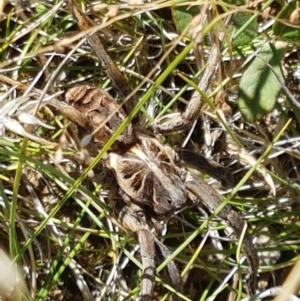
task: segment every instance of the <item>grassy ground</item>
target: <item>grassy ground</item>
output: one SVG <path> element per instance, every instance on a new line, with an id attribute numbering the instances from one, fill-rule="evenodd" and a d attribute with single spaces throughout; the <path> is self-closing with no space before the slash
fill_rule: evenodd
<path id="1" fill-rule="evenodd" d="M 184 142 L 186 147 L 217 161 L 228 169 L 234 177 L 234 187 L 227 190 L 207 175 L 203 175 L 247 221 L 251 235 L 256 238 L 261 261 L 258 289 L 262 291 L 281 285 L 299 258 L 299 144 L 300 118 L 297 99 L 299 88 L 295 71 L 299 60 L 299 40 L 296 34 L 288 37 L 280 25 L 289 22 L 297 29 L 298 0 L 286 9 L 281 1 L 255 2 L 231 1 L 226 2 L 200 1 L 187 2 L 175 1 L 142 2 L 133 0 L 126 2 L 81 1 L 82 7 L 95 24 L 102 24 L 99 34 L 107 52 L 139 95 L 139 107 L 135 109 L 141 124 L 149 129 L 158 118 L 172 112 L 183 111 L 191 98 L 205 69 L 212 44 L 218 46 L 222 60 L 208 90 L 203 95 L 205 100 L 201 114 L 191 130 L 162 137 L 163 141 L 178 149 Z M 20 276 L 16 283 L 0 276 L 0 290 L 3 300 L 134 300 L 138 294 L 141 271 L 139 248 L 134 237 L 117 228 L 110 219 L 111 210 L 106 203 L 109 193 L 97 179 L 102 172 L 99 155 L 94 167 L 86 163 L 88 155 L 79 149 L 74 137 L 75 127 L 47 102 L 52 96 L 64 102 L 64 93 L 68 88 L 84 83 L 94 84 L 107 90 L 112 96 L 121 101 L 106 74 L 85 40 L 66 5 L 61 1 L 28 1 L 15 4 L 0 2 L 0 112 L 1 134 L 0 143 L 1 249 L 19 266 Z M 236 259 L 242 257 L 237 246 L 237 240 L 223 222 L 214 217 L 208 220 L 206 214 L 187 209 L 170 220 L 160 238 L 170 250 L 184 280 L 185 300 L 242 299 L 247 293 L 240 274 L 247 274 L 246 260 L 237 268 Z M 282 39 L 290 45 L 280 45 L 281 57 L 272 61 L 262 54 L 267 72 L 259 79 L 259 70 L 247 71 L 254 58 L 266 44 Z M 169 300 L 169 288 L 161 272 L 162 263 L 157 270 L 155 297 L 159 300 Z M 249 87 L 265 93 L 261 100 L 259 94 L 247 108 L 242 107 L 241 90 Z M 270 75 L 279 70 L 285 71 L 274 82 L 270 87 Z M 3 272 L 9 264 L 2 252 Z M 288 15 L 279 15 L 282 8 L 288 10 Z M 193 22 L 188 31 L 188 25 L 194 16 L 199 16 Z M 267 85 L 260 85 L 265 77 Z M 297 285 L 292 293 L 298 294 Z M 284 88 L 293 93 L 291 97 Z"/>

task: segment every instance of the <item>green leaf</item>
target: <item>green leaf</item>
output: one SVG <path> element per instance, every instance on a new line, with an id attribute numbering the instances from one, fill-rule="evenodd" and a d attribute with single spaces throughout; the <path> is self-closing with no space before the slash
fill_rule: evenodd
<path id="1" fill-rule="evenodd" d="M 238 95 L 238 105 L 241 112 L 247 121 L 252 122 L 262 119 L 267 113 L 271 112 L 275 105 L 279 93 L 281 89 L 281 86 L 273 72 L 283 81 L 283 75 L 281 69 L 281 63 L 285 50 L 286 43 L 281 42 L 277 42 L 273 44 L 270 43 L 265 45 L 257 56 L 252 60 L 242 76 L 239 86 Z M 272 67 L 273 71 L 267 66 L 267 62 Z"/>
<path id="2" fill-rule="evenodd" d="M 35 7 L 35 9 L 38 14 L 38 15 L 42 15 L 42 14 L 47 12 L 48 10 L 48 8 L 42 4 L 38 3 Z"/>
<path id="3" fill-rule="evenodd" d="M 200 12 L 198 7 L 196 6 L 178 6 L 172 8 L 172 13 L 173 19 L 177 29 L 178 33 L 180 33 L 185 30 L 188 25 L 189 25 L 195 15 L 196 16 Z"/>
<path id="4" fill-rule="evenodd" d="M 240 47 L 247 45 L 248 47 L 249 43 L 259 34 L 257 33 L 258 27 L 257 20 L 255 19 L 249 24 L 237 38 L 233 40 L 232 45 L 236 47 L 237 46 L 242 46 Z M 228 31 L 230 36 L 233 36 L 235 32 L 236 32 L 244 26 L 252 16 L 252 15 L 242 12 L 238 12 L 233 18 L 231 23 L 228 27 Z"/>
<path id="5" fill-rule="evenodd" d="M 286 25 L 287 22 L 288 24 L 292 13 L 297 9 L 300 7 L 300 1 L 298 0 L 294 0 L 284 6 L 277 16 L 277 17 L 273 25 L 273 31 L 275 35 L 280 37 L 280 39 L 285 41 L 292 42 L 300 42 L 300 30 L 298 25 L 298 28 Z"/>

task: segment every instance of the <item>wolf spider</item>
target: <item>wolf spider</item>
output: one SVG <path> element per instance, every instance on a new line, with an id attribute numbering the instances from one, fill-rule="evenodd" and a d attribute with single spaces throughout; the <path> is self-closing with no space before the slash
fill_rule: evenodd
<path id="1" fill-rule="evenodd" d="M 121 196 L 121 200 L 114 202 L 113 209 L 117 223 L 136 236 L 140 244 L 143 269 L 139 299 L 144 300 L 151 300 L 154 285 L 155 267 L 155 255 L 158 254 L 162 257 L 167 257 L 169 253 L 168 249 L 159 241 L 153 233 L 152 229 L 159 229 L 159 221 L 168 219 L 175 213 L 187 207 L 195 206 L 200 207 L 204 204 L 213 213 L 222 203 L 222 197 L 200 177 L 196 176 L 188 170 L 187 166 L 212 174 L 223 183 L 232 176 L 221 166 L 215 167 L 208 161 L 196 153 L 185 149 L 177 151 L 161 142 L 157 133 L 164 133 L 187 128 L 191 122 L 195 121 L 201 109 L 201 101 L 199 96 L 192 98 L 184 114 L 174 113 L 162 118 L 153 126 L 155 134 L 138 128 L 137 123 L 129 123 L 126 128 L 116 139 L 103 160 L 105 167 L 112 172 L 120 190 L 115 192 Z M 102 147 L 109 141 L 131 111 L 133 104 L 118 105 L 110 95 L 101 89 L 88 85 L 82 85 L 70 89 L 65 96 L 69 107 L 63 112 L 72 121 L 78 125 L 79 133 L 83 136 L 92 135 L 94 141 Z M 247 232 L 243 238 L 243 245 L 250 267 L 250 286 L 253 292 L 256 286 L 256 277 L 258 266 L 258 256 L 250 236 Z M 119 72 L 107 56 L 103 61 L 103 47 L 96 34 L 92 33 L 87 39 L 104 66 L 108 74 L 117 86 Z M 217 215 L 228 222 L 238 236 L 240 236 L 245 224 L 240 215 L 227 204 Z M 199 84 L 201 90 L 206 91 L 217 67 L 219 58 L 217 47 L 213 46 L 211 52 L 208 65 Z M 77 20 L 81 30 L 87 30 L 92 28 L 89 20 L 80 10 L 74 0 L 65 0 Z M 181 291 L 181 280 L 175 264 L 172 262 L 166 267 L 174 290 Z M 121 86 L 118 91 L 121 96 L 128 96 L 130 91 L 121 91 L 127 87 Z M 113 70 L 112 75 L 108 73 Z"/>

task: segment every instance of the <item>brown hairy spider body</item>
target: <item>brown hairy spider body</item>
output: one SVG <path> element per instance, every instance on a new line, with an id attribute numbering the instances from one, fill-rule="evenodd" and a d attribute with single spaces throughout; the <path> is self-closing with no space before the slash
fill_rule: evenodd
<path id="1" fill-rule="evenodd" d="M 155 138 L 136 132 L 131 123 L 117 139 L 108 154 L 108 159 L 105 160 L 106 166 L 113 171 L 115 177 L 120 187 L 132 201 L 143 207 L 153 208 L 155 216 L 163 218 L 171 215 L 177 210 L 182 209 L 187 199 L 187 195 L 184 182 L 176 165 L 180 162 L 174 151 L 169 146 L 164 146 Z M 121 124 L 125 117 L 125 112 L 113 100 L 109 94 L 102 90 L 88 85 L 71 88 L 66 95 L 67 102 L 72 105 L 79 111 L 89 120 L 90 130 L 92 132 L 96 131 L 94 138 L 99 145 L 103 147 L 111 137 L 113 133 Z M 116 112 L 106 123 L 105 120 L 109 114 Z M 87 134 L 87 128 L 83 131 Z"/>

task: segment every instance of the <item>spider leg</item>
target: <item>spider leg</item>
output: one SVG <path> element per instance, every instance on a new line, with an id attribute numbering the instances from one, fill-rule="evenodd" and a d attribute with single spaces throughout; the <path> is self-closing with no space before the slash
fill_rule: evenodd
<path id="1" fill-rule="evenodd" d="M 176 153 L 179 155 L 180 159 L 184 161 L 185 165 L 200 171 L 201 172 L 209 174 L 211 176 L 221 182 L 224 187 L 233 187 L 233 182 L 234 182 L 232 174 L 225 168 L 212 160 L 210 160 L 201 155 L 191 151 L 184 149 L 181 150 Z"/>
<path id="2" fill-rule="evenodd" d="M 155 249 L 154 236 L 151 231 L 149 227 L 145 216 L 142 211 L 140 207 L 132 203 L 128 205 L 124 202 L 121 201 L 116 203 L 114 209 L 117 221 L 117 225 L 118 224 L 127 231 L 133 233 L 137 238 L 139 242 L 142 264 L 143 268 L 140 292 L 138 298 L 139 301 L 148 301 L 152 300 L 152 295 L 154 286 L 155 266 L 156 265 L 155 258 Z"/>
<path id="3" fill-rule="evenodd" d="M 55 99 L 52 99 L 49 103 L 49 104 L 57 109 L 67 118 L 71 121 L 83 128 L 85 128 L 88 126 L 89 122 L 88 118 L 83 114 L 73 107 L 63 102 L 61 102 Z"/>
<path id="4" fill-rule="evenodd" d="M 138 240 L 140 246 L 140 250 L 143 269 L 141 284 L 141 289 L 138 298 L 139 301 L 148 301 L 153 300 L 153 295 L 156 260 L 156 254 L 161 261 L 165 260 L 170 256 L 170 252 L 166 246 L 158 240 L 150 230 L 149 226 L 152 222 L 148 221 L 139 206 L 132 204 L 126 205 L 122 202 L 115 203 L 114 210 L 117 217 L 117 223 L 123 228 L 135 234 Z M 175 263 L 172 261 L 168 263 L 166 270 L 166 275 L 171 286 L 177 291 L 182 292 L 182 285 L 181 278 Z M 177 301 L 178 299 L 176 295 L 172 295 L 173 301 Z"/>
<path id="5" fill-rule="evenodd" d="M 154 125 L 154 129 L 158 132 L 163 134 L 177 131 L 181 131 L 189 127 L 198 117 L 200 113 L 203 103 L 201 96 L 197 91 L 195 91 L 184 113 L 174 113 L 164 116 L 156 121 Z M 217 69 L 220 59 L 219 48 L 214 44 L 211 49 L 209 59 L 203 75 L 200 81 L 198 86 L 200 91 L 206 92 Z"/>
<path id="6" fill-rule="evenodd" d="M 152 300 L 153 289 L 154 287 L 155 263 L 155 253 L 154 236 L 150 231 L 146 230 L 138 230 L 137 234 L 140 246 L 140 250 L 143 268 L 143 271 L 141 283 L 141 288 L 138 300 L 142 300 L 144 301 L 148 300 Z"/>
<path id="7" fill-rule="evenodd" d="M 192 194 L 198 198 L 200 202 L 204 204 L 212 213 L 223 203 L 221 196 L 209 185 L 203 179 L 194 177 L 189 173 L 187 173 L 185 183 L 187 188 Z M 254 294 L 256 289 L 258 266 L 259 268 L 259 260 L 256 249 L 253 243 L 250 235 L 246 232 L 243 238 L 243 248 L 248 261 L 250 269 L 249 278 L 250 286 L 249 284 L 250 293 Z M 241 237 L 242 233 L 245 223 L 237 212 L 232 209 L 229 205 L 225 205 L 225 206 L 217 215 L 230 224 L 230 225 L 234 230 L 237 236 Z M 200 206 L 200 203 L 194 205 Z"/>

